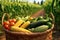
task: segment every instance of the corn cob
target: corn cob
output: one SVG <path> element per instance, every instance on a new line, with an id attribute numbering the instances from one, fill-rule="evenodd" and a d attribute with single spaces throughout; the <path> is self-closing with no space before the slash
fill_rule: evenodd
<path id="1" fill-rule="evenodd" d="M 29 33 L 33 33 L 28 30 L 23 28 L 15 27 L 11 27 L 11 30 L 16 32 L 20 32 Z"/>
<path id="2" fill-rule="evenodd" d="M 13 26 L 18 27 L 25 21 L 22 20 L 21 20 L 17 21 L 17 23 Z"/>
<path id="3" fill-rule="evenodd" d="M 30 21 L 28 21 L 24 23 L 20 28 L 27 28 L 27 27 L 30 23 Z"/>

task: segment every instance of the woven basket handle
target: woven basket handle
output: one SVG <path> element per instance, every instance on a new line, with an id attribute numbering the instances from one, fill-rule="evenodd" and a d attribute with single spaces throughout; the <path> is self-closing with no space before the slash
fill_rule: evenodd
<path id="1" fill-rule="evenodd" d="M 2 24 L 3 26 L 3 22 L 6 15 L 8 20 L 10 17 L 8 13 L 4 13 L 2 17 Z"/>
<path id="2" fill-rule="evenodd" d="M 52 12 L 51 15 L 51 16 L 53 20 L 52 19 L 53 23 L 55 23 L 55 18 Z"/>

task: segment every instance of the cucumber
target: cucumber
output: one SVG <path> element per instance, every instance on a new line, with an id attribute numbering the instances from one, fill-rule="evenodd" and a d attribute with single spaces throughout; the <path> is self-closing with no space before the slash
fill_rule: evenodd
<path id="1" fill-rule="evenodd" d="M 52 18 L 49 18 L 49 21 L 52 22 Z"/>
<path id="2" fill-rule="evenodd" d="M 44 18 L 36 21 L 48 22 L 49 21 L 49 17 L 48 17 L 46 18 Z"/>
<path id="3" fill-rule="evenodd" d="M 48 28 L 48 25 L 41 25 L 43 26 L 39 26 L 35 28 L 29 29 L 30 31 L 35 32 L 43 32 L 47 30 L 48 30 L 49 26 Z"/>
<path id="4" fill-rule="evenodd" d="M 49 26 L 49 30 L 52 26 L 52 23 L 51 22 L 47 22 L 47 25 Z"/>
<path id="5" fill-rule="evenodd" d="M 39 20 L 43 19 L 43 16 L 39 16 L 37 20 Z"/>
<path id="6" fill-rule="evenodd" d="M 30 19 L 31 23 L 36 22 L 37 22 L 37 19 L 39 18 L 35 18 L 31 20 Z"/>
<path id="7" fill-rule="evenodd" d="M 48 22 L 38 21 L 36 22 L 34 22 L 29 25 L 28 24 L 28 28 L 34 28 L 38 26 L 44 25 Z"/>

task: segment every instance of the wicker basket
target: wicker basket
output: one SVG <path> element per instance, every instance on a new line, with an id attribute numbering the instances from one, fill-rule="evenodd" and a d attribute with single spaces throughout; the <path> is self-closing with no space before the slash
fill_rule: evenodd
<path id="1" fill-rule="evenodd" d="M 39 33 L 41 32 L 37 33 L 27 34 L 25 34 L 21 32 L 12 32 L 5 29 L 4 29 L 6 36 L 6 40 L 52 40 L 52 32 L 54 27 L 54 17 L 52 13 L 51 14 L 50 16 L 53 18 L 52 26 L 51 29 L 48 30 L 44 32 Z M 5 13 L 2 18 L 2 22 L 3 24 L 4 17 L 6 14 L 7 13 Z M 3 26 L 3 28 L 4 28 L 4 27 Z"/>

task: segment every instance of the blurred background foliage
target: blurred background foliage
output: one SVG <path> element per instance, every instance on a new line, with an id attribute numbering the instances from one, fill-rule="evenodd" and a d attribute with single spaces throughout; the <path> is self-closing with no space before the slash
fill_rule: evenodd
<path id="1" fill-rule="evenodd" d="M 46 3 L 45 9 L 48 13 L 51 12 L 54 14 L 55 18 L 55 30 L 60 31 L 60 0 L 46 0 L 44 4 L 43 5 Z"/>

